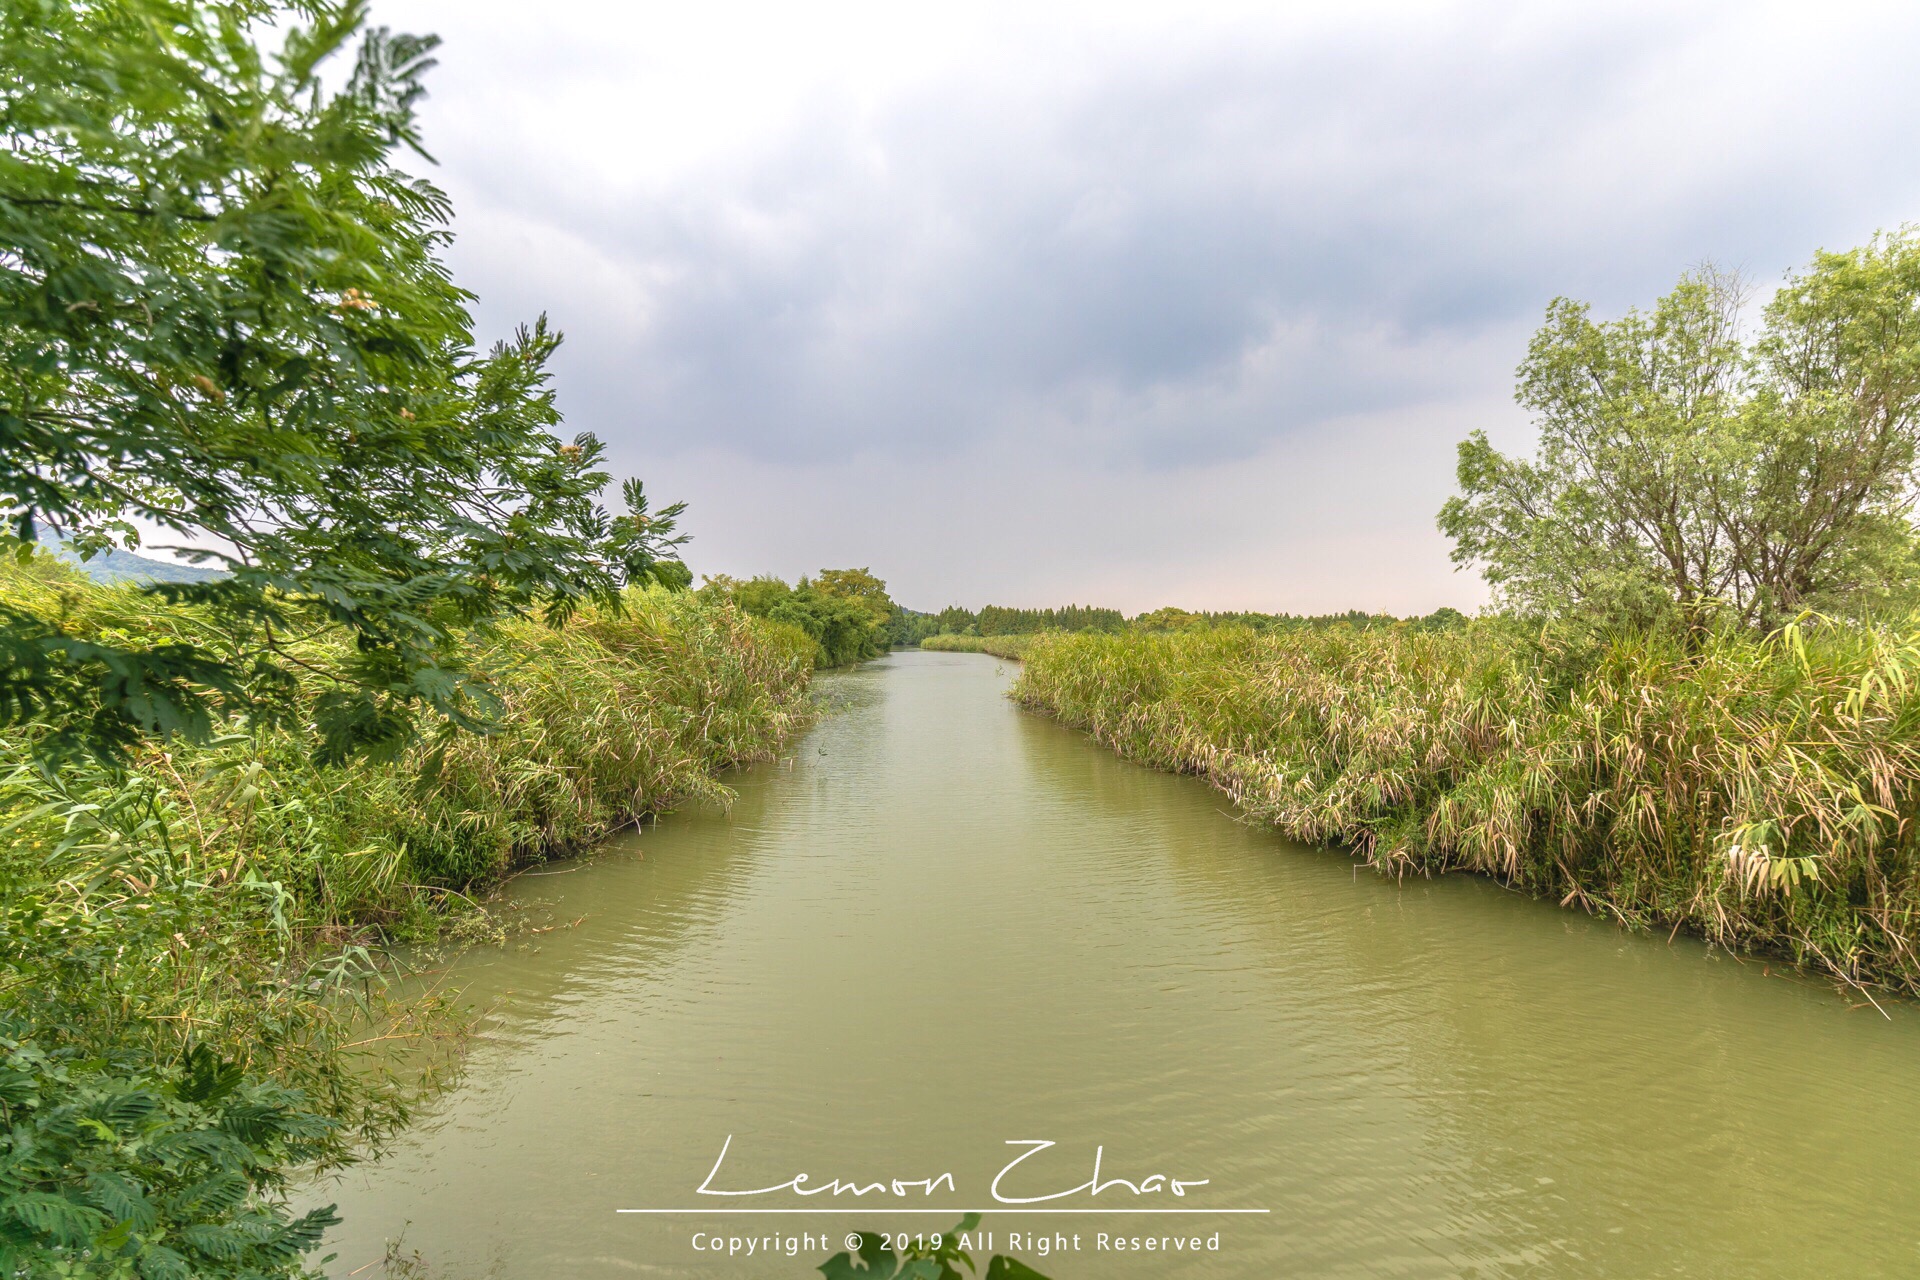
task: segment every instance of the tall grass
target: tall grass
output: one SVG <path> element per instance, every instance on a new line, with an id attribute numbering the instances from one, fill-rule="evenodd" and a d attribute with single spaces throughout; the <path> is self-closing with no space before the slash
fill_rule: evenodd
<path id="1" fill-rule="evenodd" d="M 1497 621 L 1446 631 L 1338 628 L 1263 636 L 1233 629 L 1180 635 L 1046 636 L 1033 642 L 1015 696 L 1141 762 L 1202 776 L 1234 797 L 1250 816 L 1305 842 L 1344 844 L 1387 872 L 1473 870 L 1635 926 L 1688 927 L 1721 944 L 1785 953 L 1855 984 L 1885 983 L 1920 994 L 1920 636 L 1840 625 L 1794 627 L 1764 641 L 1727 635 L 1696 652 L 1652 636 L 1623 637 L 1575 655 Z"/>
<path id="2" fill-rule="evenodd" d="M 723 602 L 636 591 L 620 615 L 586 611 L 562 629 L 514 622 L 471 642 L 471 666 L 488 675 L 499 698 L 495 733 L 447 733 L 418 743 L 396 761 L 319 767 L 302 737 L 232 725 L 210 745 L 151 745 L 120 774 L 84 762 L 49 771 L 33 761 L 30 730 L 0 735 L 0 1009 L 27 1018 L 44 1042 L 127 1048 L 173 1062 L 193 1040 L 306 1089 L 357 1139 L 376 1138 L 404 1120 L 407 1087 L 376 1082 L 347 1060 L 356 1040 L 404 1037 L 433 1019 L 434 1009 L 416 1003 L 375 1008 L 383 942 L 421 936 L 518 865 L 586 847 L 640 815 L 692 798 L 724 796 L 717 770 L 772 754 L 810 719 L 811 650 Z M 55 607 L 69 631 L 88 637 L 117 632 L 157 638 L 210 624 L 192 611 L 165 608 L 128 587 L 96 585 L 44 560 L 0 570 L 0 595 Z"/>
<path id="3" fill-rule="evenodd" d="M 942 634 L 926 637 L 920 643 L 920 648 L 933 651 L 981 653 L 1012 660 L 1023 660 L 1029 647 L 1036 637 L 1029 635 L 970 636 Z"/>

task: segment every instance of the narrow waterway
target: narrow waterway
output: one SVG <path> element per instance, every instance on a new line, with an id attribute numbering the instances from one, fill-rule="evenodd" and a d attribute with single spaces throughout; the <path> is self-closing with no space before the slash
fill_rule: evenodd
<path id="1" fill-rule="evenodd" d="M 840 1237 L 855 1227 L 938 1231 L 964 1207 L 991 1206 L 990 1183 L 1027 1140 L 1053 1140 L 1001 1181 L 1003 1196 L 1042 1196 L 1086 1183 L 1102 1146 L 1101 1178 L 1207 1180 L 1181 1197 L 1111 1187 L 1047 1202 L 1062 1209 L 1266 1209 L 1268 1214 L 989 1214 L 981 1225 L 1007 1253 L 1010 1232 L 1068 1238 L 1066 1251 L 1012 1250 L 1058 1280 L 1145 1276 L 1912 1276 L 1920 1261 L 1920 1016 L 1852 1008 L 1831 989 L 1679 941 L 1634 934 L 1467 878 L 1396 884 L 1235 821 L 1215 791 L 1130 765 L 1004 699 L 1012 667 L 981 656 L 910 652 L 824 682 L 840 705 L 784 762 L 742 773 L 731 813 L 677 813 L 574 867 L 514 882 L 552 931 L 462 957 L 453 976 L 474 1003 L 498 1008 L 460 1086 L 390 1157 L 320 1189 L 344 1214 L 329 1275 L 347 1277 L 400 1235 L 438 1277 L 805 1276 L 839 1245 L 751 1259 L 694 1248 L 717 1237 Z M 716 1197 L 695 1192 L 731 1138 L 715 1188 L 952 1178 L 955 1190 L 900 1195 Z M 1219 1238 L 1200 1254 L 1096 1251 L 1102 1236 Z M 618 1209 L 827 1206 L 830 1215 L 619 1214 Z M 944 1211 L 917 1217 L 871 1212 L 931 1204 Z"/>

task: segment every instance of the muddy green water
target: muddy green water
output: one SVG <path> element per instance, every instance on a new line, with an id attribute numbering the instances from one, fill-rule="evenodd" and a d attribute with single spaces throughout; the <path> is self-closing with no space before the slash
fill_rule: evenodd
<path id="1" fill-rule="evenodd" d="M 1053 1208 L 1264 1208 L 1267 1215 L 988 1214 L 981 1229 L 1052 1276 L 1920 1276 L 1920 1016 L 1852 1008 L 1830 989 L 1664 937 L 1637 936 L 1469 878 L 1395 884 L 1234 821 L 1216 792 L 1127 764 L 1003 698 L 1012 668 L 984 656 L 908 653 L 824 682 L 842 705 L 781 763 L 743 773 L 731 813 L 677 813 L 578 867 L 515 882 L 540 918 L 580 924 L 463 957 L 454 974 L 474 1002 L 499 1007 L 459 1089 L 390 1156 L 321 1190 L 345 1215 L 330 1275 L 354 1274 L 401 1234 L 440 1277 L 807 1276 L 832 1248 L 749 1258 L 695 1248 L 717 1237 L 840 1237 L 856 1226 L 933 1232 L 978 1206 L 1021 1139 L 1054 1141 L 1001 1182 L 1004 1196 L 1038 1196 L 1086 1183 L 1102 1146 L 1101 1178 L 1210 1180 L 1179 1198 L 1112 1187 L 1048 1202 Z M 723 1198 L 696 1193 L 731 1136 L 716 1188 L 953 1177 L 921 1217 L 875 1212 L 930 1203 L 915 1187 L 811 1215 L 721 1215 L 712 1206 L 827 1208 L 832 1195 Z M 1201 1254 L 1099 1251 L 1101 1237 L 1219 1237 Z M 688 1215 L 620 1215 L 616 1210 L 694 1208 Z"/>

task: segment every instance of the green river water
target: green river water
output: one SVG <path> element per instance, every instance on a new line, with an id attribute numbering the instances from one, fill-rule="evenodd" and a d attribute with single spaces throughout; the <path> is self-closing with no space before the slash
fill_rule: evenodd
<path id="1" fill-rule="evenodd" d="M 452 977 L 475 1005 L 497 1008 L 460 1084 L 393 1153 L 318 1190 L 344 1214 L 330 1276 L 377 1276 L 385 1239 L 403 1236 L 437 1277 L 807 1276 L 853 1228 L 935 1232 L 977 1207 L 994 1251 L 1014 1253 L 1056 1279 L 1151 1276 L 1920 1276 L 1920 1019 L 1911 1007 L 1856 1008 L 1827 986 L 1665 936 L 1637 935 L 1467 877 L 1397 884 L 1235 821 L 1224 798 L 1194 780 L 1150 773 L 1005 700 L 1012 665 L 979 656 L 908 652 L 820 682 L 839 706 L 782 762 L 742 772 L 731 812 L 685 812 L 512 886 L 556 930 L 460 957 Z M 721 1197 L 698 1192 L 726 1145 L 714 1190 L 951 1176 L 953 1190 Z M 1036 1152 L 1000 1180 L 1008 1199 L 1068 1191 L 1090 1180 L 1098 1147 L 1101 1179 L 1207 1181 L 1180 1196 L 1113 1185 L 1007 1211 L 990 1194 L 997 1173 L 1024 1151 Z M 807 1237 L 794 1256 L 714 1252 L 728 1240 Z M 1201 1251 L 1116 1251 L 1114 1240 L 1202 1239 Z"/>

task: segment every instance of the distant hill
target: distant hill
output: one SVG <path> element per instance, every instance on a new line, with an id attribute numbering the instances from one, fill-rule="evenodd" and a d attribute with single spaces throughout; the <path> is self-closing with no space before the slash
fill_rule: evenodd
<path id="1" fill-rule="evenodd" d="M 108 583 L 199 582 L 220 578 L 225 573 L 221 569 L 180 564 L 149 558 L 117 548 L 107 550 L 85 561 L 62 540 L 47 537 L 44 543 L 46 550 L 58 558 L 78 568 L 96 581 Z"/>

